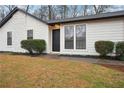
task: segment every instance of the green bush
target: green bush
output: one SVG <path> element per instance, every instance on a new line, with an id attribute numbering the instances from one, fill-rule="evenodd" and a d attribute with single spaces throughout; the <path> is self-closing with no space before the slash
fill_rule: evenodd
<path id="1" fill-rule="evenodd" d="M 21 46 L 24 50 L 25 49 L 31 54 L 37 53 L 40 54 L 46 49 L 46 44 L 44 40 L 36 39 L 32 40 L 22 40 L 21 42 Z"/>
<path id="2" fill-rule="evenodd" d="M 119 41 L 116 45 L 116 55 L 120 60 L 124 60 L 124 41 L 120 42 Z"/>
<path id="3" fill-rule="evenodd" d="M 99 56 L 104 56 L 102 57 L 108 56 L 106 55 L 113 52 L 114 44 L 112 41 L 96 41 L 95 44 L 95 48 L 96 52 L 97 52 L 101 55 Z"/>

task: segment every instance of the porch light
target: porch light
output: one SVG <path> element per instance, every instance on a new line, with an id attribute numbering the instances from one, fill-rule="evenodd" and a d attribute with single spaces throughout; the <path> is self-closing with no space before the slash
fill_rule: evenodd
<path id="1" fill-rule="evenodd" d="M 55 24 L 55 28 L 60 28 L 60 25 L 59 24 Z"/>

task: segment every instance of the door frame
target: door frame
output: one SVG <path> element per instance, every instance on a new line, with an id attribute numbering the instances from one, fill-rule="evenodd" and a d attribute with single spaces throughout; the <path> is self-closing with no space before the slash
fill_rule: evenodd
<path id="1" fill-rule="evenodd" d="M 53 44 L 52 46 L 53 42 L 53 30 L 59 30 L 60 32 L 60 29 L 52 29 L 51 32 L 51 53 L 54 54 L 60 54 L 60 51 L 53 51 Z M 60 41 L 61 41 L 61 40 L 60 39 Z M 60 42 L 60 44 L 61 44 L 61 43 Z"/>

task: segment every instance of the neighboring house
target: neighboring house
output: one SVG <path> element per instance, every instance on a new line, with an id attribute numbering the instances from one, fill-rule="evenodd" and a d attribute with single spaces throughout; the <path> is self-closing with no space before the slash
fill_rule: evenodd
<path id="1" fill-rule="evenodd" d="M 1 21 L 0 26 L 0 51 L 4 51 L 21 52 L 26 52 L 26 50 L 22 49 L 20 43 L 22 40 L 30 38 L 37 39 L 44 39 L 46 42 L 47 47 L 45 52 L 48 53 L 58 53 L 62 54 L 79 55 L 97 55 L 94 45 L 96 41 L 101 40 L 109 40 L 115 42 L 120 41 L 124 41 L 124 11 L 113 12 L 111 13 L 106 13 L 97 15 L 93 15 L 64 19 L 60 20 L 56 20 L 45 22 L 30 14 L 25 12 L 19 8 L 15 8 L 12 12 L 7 15 L 6 18 Z"/>

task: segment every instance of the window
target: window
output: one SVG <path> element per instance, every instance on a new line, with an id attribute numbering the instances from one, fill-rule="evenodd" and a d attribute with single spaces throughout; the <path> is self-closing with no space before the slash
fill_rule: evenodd
<path id="1" fill-rule="evenodd" d="M 33 39 L 33 30 L 27 30 L 27 39 Z"/>
<path id="2" fill-rule="evenodd" d="M 74 47 L 74 26 L 65 26 L 65 49 L 73 49 Z"/>
<path id="3" fill-rule="evenodd" d="M 12 45 L 12 32 L 7 32 L 7 45 Z"/>
<path id="4" fill-rule="evenodd" d="M 85 49 L 86 47 L 86 28 L 85 27 L 87 26 L 83 25 L 76 25 L 76 49 Z"/>
<path id="5" fill-rule="evenodd" d="M 65 49 L 86 49 L 86 25 L 72 25 L 74 26 L 70 25 L 72 26 L 66 26 L 64 27 L 65 35 Z"/>

